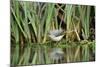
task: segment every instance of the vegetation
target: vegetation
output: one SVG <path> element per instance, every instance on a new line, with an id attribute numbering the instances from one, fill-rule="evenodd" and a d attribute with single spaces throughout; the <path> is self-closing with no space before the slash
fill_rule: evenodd
<path id="1" fill-rule="evenodd" d="M 91 8 L 95 8 L 94 6 L 82 5 L 75 5 L 65 4 L 61 5 L 66 7 L 63 9 L 59 6 L 59 8 L 55 8 L 56 3 L 46 3 L 30 2 L 18 1 L 12 0 L 11 3 L 11 41 L 11 65 L 26 65 L 43 64 L 50 64 L 55 63 L 50 59 L 49 54 L 50 50 L 52 50 L 52 48 L 60 48 L 64 50 L 64 60 L 61 60 L 63 61 L 59 63 L 79 62 L 86 61 L 93 61 L 95 60 L 93 54 L 95 54 L 95 38 L 93 39 L 90 38 L 91 33 L 90 30 L 90 23 L 92 19 L 91 13 L 94 13 L 91 11 L 95 11 Z M 48 37 L 48 33 L 50 30 L 57 29 L 60 27 L 57 22 L 57 13 L 58 13 L 57 9 L 59 9 L 63 10 L 64 13 L 64 20 L 66 23 L 67 24 L 66 29 L 68 33 L 66 35 L 59 43 L 52 42 Z M 83 39 L 82 40 L 80 35 L 82 35 Z M 72 31 L 73 29 L 73 33 L 68 31 Z M 60 62 L 55 62 L 58 63 Z"/>

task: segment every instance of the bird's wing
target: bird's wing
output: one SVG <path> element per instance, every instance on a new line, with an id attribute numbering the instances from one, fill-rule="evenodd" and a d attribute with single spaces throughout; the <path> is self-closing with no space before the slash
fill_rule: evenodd
<path id="1" fill-rule="evenodd" d="M 61 35 L 63 32 L 64 31 L 60 29 L 58 30 L 53 30 L 48 33 L 51 35 L 57 36 L 56 37 Z"/>

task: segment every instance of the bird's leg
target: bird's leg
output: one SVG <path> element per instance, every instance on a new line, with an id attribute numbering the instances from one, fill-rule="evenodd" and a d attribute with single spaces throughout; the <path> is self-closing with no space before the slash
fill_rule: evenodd
<path id="1" fill-rule="evenodd" d="M 57 46 L 59 43 L 60 42 L 57 42 Z"/>
<path id="2" fill-rule="evenodd" d="M 56 46 L 60 45 L 59 44 L 59 42 L 56 42 Z"/>

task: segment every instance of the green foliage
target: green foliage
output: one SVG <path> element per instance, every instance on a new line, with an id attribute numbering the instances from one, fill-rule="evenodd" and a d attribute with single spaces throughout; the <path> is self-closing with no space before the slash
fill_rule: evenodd
<path id="1" fill-rule="evenodd" d="M 65 9 L 61 9 L 64 11 L 64 20 L 66 23 L 67 24 L 66 29 L 68 33 L 66 34 L 66 38 L 59 42 L 60 43 L 55 43 L 49 40 L 48 35 L 48 31 L 52 29 L 58 29 L 59 27 L 57 21 L 57 8 L 55 8 L 55 3 L 49 3 L 51 4 L 46 3 L 30 2 L 18 1 L 12 0 L 14 1 L 11 1 L 11 38 L 11 65 L 27 65 L 44 64 L 48 64 L 55 63 L 54 61 L 50 59 L 50 58 L 49 54 L 51 49 L 57 47 L 55 48 L 60 48 L 64 50 L 64 59 L 61 63 L 66 62 L 66 63 L 68 62 L 91 61 L 90 57 L 91 57 L 90 51 L 93 53 L 95 53 L 95 40 L 93 41 L 88 41 L 88 39 L 90 35 L 89 29 L 90 19 L 91 19 L 90 15 L 91 9 L 90 11 L 91 6 L 79 5 L 67 5 L 66 4 Z M 82 31 L 82 33 L 84 40 L 81 41 L 80 38 L 79 33 L 80 35 L 80 31 Z M 78 42 L 74 42 L 75 38 L 77 41 Z M 82 27 L 79 26 L 83 25 L 82 26 Z M 56 63 L 60 63 L 58 62 L 58 61 Z M 71 31 L 73 32 L 70 32 Z"/>
<path id="2" fill-rule="evenodd" d="M 90 10 L 91 6 L 79 6 L 80 19 L 81 19 L 83 29 L 82 30 L 84 39 L 88 39 L 89 37 L 89 33 L 90 35 L 89 30 L 90 18 Z"/>

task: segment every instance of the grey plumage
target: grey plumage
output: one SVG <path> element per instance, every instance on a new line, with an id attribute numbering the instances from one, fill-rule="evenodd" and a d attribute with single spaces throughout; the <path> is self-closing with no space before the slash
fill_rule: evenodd
<path id="1" fill-rule="evenodd" d="M 64 34 L 63 36 L 63 30 L 61 29 L 56 29 L 58 30 L 54 30 L 50 31 L 48 36 L 52 39 L 51 40 L 55 41 L 59 41 L 63 38 Z"/>

